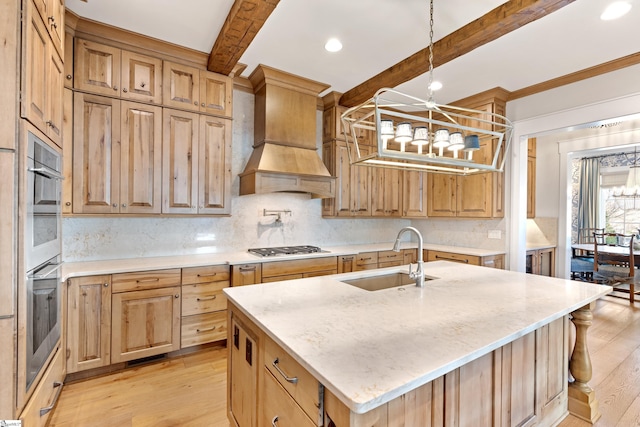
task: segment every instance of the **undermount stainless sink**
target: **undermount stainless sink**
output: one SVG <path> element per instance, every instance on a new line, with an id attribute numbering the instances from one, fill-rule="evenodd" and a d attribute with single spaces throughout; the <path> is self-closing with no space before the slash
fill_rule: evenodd
<path id="1" fill-rule="evenodd" d="M 342 282 L 368 291 L 375 291 L 412 284 L 416 284 L 416 280 L 409 277 L 409 274 L 401 272 L 387 274 L 367 277 L 347 280 Z M 425 276 L 425 280 L 431 280 L 434 278 Z"/>

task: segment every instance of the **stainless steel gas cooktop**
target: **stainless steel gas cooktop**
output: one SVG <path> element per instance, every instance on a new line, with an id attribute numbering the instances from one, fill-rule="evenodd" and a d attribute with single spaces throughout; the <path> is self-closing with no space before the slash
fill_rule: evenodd
<path id="1" fill-rule="evenodd" d="M 248 249 L 248 252 L 261 257 L 267 257 L 289 255 L 309 254 L 314 253 L 326 252 L 328 251 L 323 251 L 320 247 L 304 245 L 302 246 L 286 246 L 282 247 L 260 248 L 256 248 Z"/>

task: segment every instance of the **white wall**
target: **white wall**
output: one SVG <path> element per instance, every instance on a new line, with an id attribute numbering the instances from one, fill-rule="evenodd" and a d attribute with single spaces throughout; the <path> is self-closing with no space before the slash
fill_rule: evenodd
<path id="1" fill-rule="evenodd" d="M 640 114 L 640 64 L 627 68 L 513 101 L 507 104 L 507 115 L 514 123 L 514 143 L 510 158 L 512 171 L 526 171 L 526 139 L 531 136 L 539 137 L 538 151 L 545 153 L 545 157 L 537 156 L 537 192 L 536 215 L 558 216 L 558 232 L 557 275 L 568 278 L 568 264 L 570 248 L 570 194 L 568 190 L 567 173 L 569 159 L 582 149 L 592 149 L 610 144 L 601 139 L 591 139 L 588 144 L 564 144 L 563 150 L 558 142 L 562 139 L 572 139 L 567 132 L 582 125 L 607 119 Z M 509 269 L 524 271 L 525 250 L 526 186 L 526 173 L 512 173 L 507 190 L 509 195 Z M 563 135 L 554 140 L 553 134 Z"/>

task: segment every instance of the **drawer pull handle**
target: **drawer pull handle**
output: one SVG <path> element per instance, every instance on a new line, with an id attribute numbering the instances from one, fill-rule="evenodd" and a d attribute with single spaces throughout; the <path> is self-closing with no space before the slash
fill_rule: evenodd
<path id="1" fill-rule="evenodd" d="M 57 389 L 52 402 L 51 405 L 43 408 L 41 408 L 39 412 L 41 417 L 45 415 L 52 410 L 55 406 L 62 390 L 62 387 L 63 383 L 56 380 L 53 384 L 53 388 L 57 388 Z"/>
<path id="2" fill-rule="evenodd" d="M 435 258 L 438 259 L 447 260 L 464 263 L 469 263 L 469 260 L 467 259 L 459 259 L 436 255 Z"/>
<path id="3" fill-rule="evenodd" d="M 271 424 L 272 422 L 272 427 L 277 427 L 278 417 L 279 416 L 276 416 L 272 419 Z"/>
<path id="4" fill-rule="evenodd" d="M 144 279 L 136 280 L 137 283 L 154 282 L 156 282 L 160 280 L 160 279 L 156 277 L 157 278 L 148 278 Z"/>
<path id="5" fill-rule="evenodd" d="M 214 327 L 203 329 L 196 329 L 196 332 L 199 333 L 210 332 L 215 330 L 216 328 L 216 326 L 212 326 Z"/>
<path id="6" fill-rule="evenodd" d="M 202 274 L 197 274 L 197 277 L 207 277 L 211 276 L 212 277 L 217 275 L 217 273 L 215 272 L 213 273 L 208 274 L 200 275 Z"/>
<path id="7" fill-rule="evenodd" d="M 366 257 L 368 258 L 360 258 L 361 261 L 365 261 L 373 259 L 370 257 Z"/>
<path id="8" fill-rule="evenodd" d="M 252 267 L 240 267 L 239 270 L 242 271 L 256 271 L 256 267 L 254 266 Z"/>
<path id="9" fill-rule="evenodd" d="M 214 296 L 199 298 L 201 297 L 197 297 L 197 301 L 205 301 L 214 300 L 216 299 L 216 295 L 212 295 Z"/>
<path id="10" fill-rule="evenodd" d="M 273 362 L 272 363 L 273 367 L 281 374 L 286 381 L 295 384 L 299 381 L 297 377 L 290 377 L 281 370 L 278 364 L 279 364 L 279 358 L 275 358 Z"/>

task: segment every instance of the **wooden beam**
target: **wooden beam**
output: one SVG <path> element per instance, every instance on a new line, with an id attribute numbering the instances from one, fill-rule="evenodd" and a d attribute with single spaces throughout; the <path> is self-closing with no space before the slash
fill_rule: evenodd
<path id="1" fill-rule="evenodd" d="M 277 5 L 280 0 L 235 0 L 210 53 L 207 66 L 208 70 L 229 76 L 240 58 Z"/>
<path id="2" fill-rule="evenodd" d="M 573 2 L 575 0 L 510 0 L 477 19 L 439 40 L 433 43 L 433 64 L 434 68 L 444 64 L 527 24 L 535 21 Z M 341 105 L 349 107 L 357 105 L 372 97 L 377 90 L 383 87 L 393 88 L 429 71 L 429 48 L 426 47 L 343 94 L 340 101 Z"/>

